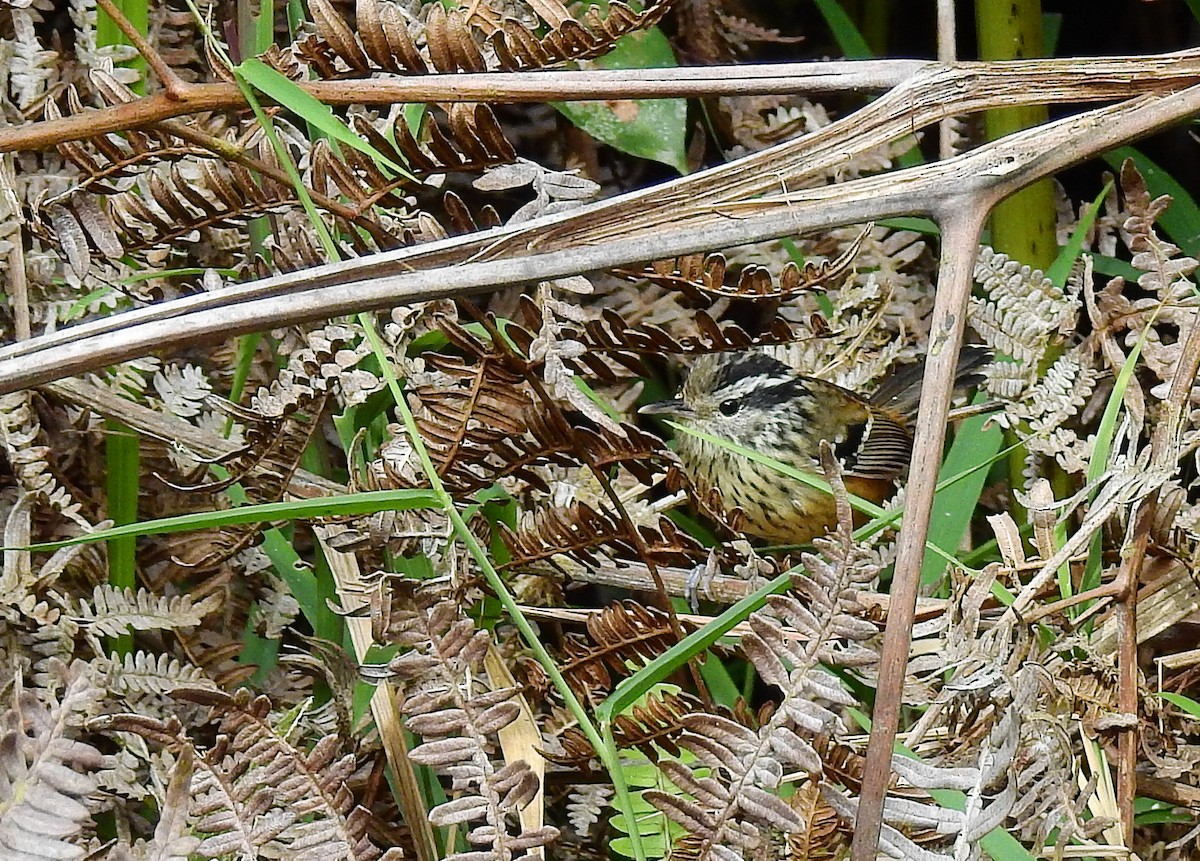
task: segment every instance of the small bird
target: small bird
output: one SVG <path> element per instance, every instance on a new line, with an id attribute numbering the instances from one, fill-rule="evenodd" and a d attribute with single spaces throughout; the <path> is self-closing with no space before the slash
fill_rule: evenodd
<path id="1" fill-rule="evenodd" d="M 908 468 L 912 447 L 911 423 L 917 413 L 924 363 L 909 365 L 892 374 L 870 398 L 825 381 L 805 376 L 759 351 L 702 355 L 692 366 L 677 398 L 643 406 L 640 414 L 672 418 L 687 426 L 768 456 L 805 473 L 820 475 L 818 456 L 821 441 L 828 441 L 843 466 L 846 488 L 852 493 L 880 504 L 895 492 L 895 480 Z M 835 501 L 827 494 L 701 438 L 681 432 L 677 439 L 677 451 L 686 472 L 703 495 L 717 488 L 726 507 L 743 509 L 745 533 L 776 543 L 802 544 L 827 531 L 835 520 Z M 977 371 L 993 357 L 985 347 L 969 346 L 962 348 L 955 379 L 955 391 L 965 390 L 983 379 Z"/>

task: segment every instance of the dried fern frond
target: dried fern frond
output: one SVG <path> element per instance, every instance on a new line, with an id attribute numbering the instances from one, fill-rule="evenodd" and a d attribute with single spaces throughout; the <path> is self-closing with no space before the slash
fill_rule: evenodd
<path id="1" fill-rule="evenodd" d="M 788 343 L 812 337 L 811 333 L 793 328 L 786 320 L 776 317 L 764 326 L 760 333 L 753 336 L 734 323 L 719 323 L 702 310 L 685 320 L 678 321 L 675 327 L 692 334 L 675 335 L 655 324 L 633 325 L 612 309 L 601 309 L 597 317 L 582 323 L 563 323 L 558 330 L 559 339 L 581 345 L 580 355 L 566 359 L 568 366 L 579 373 L 595 376 L 606 382 L 613 382 L 620 376 L 646 376 L 645 358 L 667 355 L 700 355 L 711 352 L 735 351 Z M 507 332 L 526 355 L 535 339 L 533 332 L 541 330 L 545 323 L 543 311 L 530 297 L 522 296 L 517 316 L 523 326 L 509 328 Z"/>
<path id="2" fill-rule="evenodd" d="M 179 689 L 175 695 L 215 707 L 222 718 L 215 746 L 195 757 L 196 772 L 190 786 L 191 802 L 188 812 L 191 833 L 202 838 L 196 852 L 210 857 L 236 853 L 251 857 L 285 857 L 316 861 L 333 858 L 342 861 L 395 861 L 402 856 L 398 847 L 381 852 L 367 836 L 370 814 L 357 804 L 346 782 L 355 768 L 354 754 L 338 755 L 342 740 L 333 735 L 322 738 L 309 751 L 298 746 L 271 712 L 270 700 L 241 691 L 234 697 L 213 690 Z M 187 751 L 196 747 L 176 719 L 156 720 L 134 715 L 117 715 L 97 726 L 137 734 L 173 749 Z"/>
<path id="3" fill-rule="evenodd" d="M 1162 303 L 1172 304 L 1192 297 L 1195 285 L 1189 278 L 1200 263 L 1194 258 L 1180 255 L 1180 248 L 1159 236 L 1156 223 L 1171 202 L 1171 198 L 1165 194 L 1151 200 L 1145 181 L 1130 158 L 1122 164 L 1120 181 L 1128 216 L 1121 225 L 1121 235 L 1126 245 L 1134 254 L 1131 263 L 1137 269 L 1145 273 L 1138 280 L 1139 286 L 1156 295 Z"/>
<path id="4" fill-rule="evenodd" d="M 982 284 L 986 297 L 971 299 L 971 325 L 998 355 L 1010 356 L 1014 361 L 993 363 L 986 371 L 985 387 L 1005 403 L 1005 410 L 994 418 L 999 425 L 1027 431 L 1026 446 L 1030 455 L 1054 457 L 1070 473 L 1085 473 L 1091 454 L 1091 442 L 1079 438 L 1069 425 L 1091 397 L 1099 375 L 1091 360 L 1092 350 L 1082 345 L 1062 351 L 1064 339 L 1074 332 L 1081 303 L 1077 296 L 1081 287 L 1086 290 L 1091 278 L 1090 259 L 1080 271 L 1080 278 L 1070 280 L 1068 292 L 1058 288 L 1041 272 L 1019 264 L 984 246 L 976 263 L 975 277 Z"/>
<path id="5" fill-rule="evenodd" d="M 1028 378 L 1032 378 L 1048 349 L 1073 330 L 1081 304 L 1077 298 L 1056 287 L 1040 270 L 1033 270 L 984 245 L 976 261 L 974 276 L 984 290 L 984 298 L 971 297 L 969 324 L 998 355 L 1011 357 Z M 995 393 L 1002 397 L 1015 397 L 1017 391 L 1000 390 Z"/>
<path id="6" fill-rule="evenodd" d="M 627 676 L 635 668 L 659 656 L 677 641 L 665 612 L 629 600 L 607 605 L 598 613 L 589 615 L 586 622 L 587 640 L 577 636 L 568 637 L 564 643 L 565 659 L 561 671 L 575 693 L 585 702 L 599 703 L 611 690 L 615 680 Z"/>
<path id="7" fill-rule="evenodd" d="M 984 857 L 980 839 L 1004 823 L 1013 808 L 1016 792 L 1010 773 L 1018 739 L 1019 723 L 1016 705 L 1009 707 L 995 728 L 978 750 L 976 762 L 970 766 L 943 767 L 898 756 L 893 756 L 892 767 L 903 783 L 923 790 L 952 789 L 965 794 L 964 810 L 952 810 L 932 802 L 891 795 L 885 800 L 884 817 L 880 840 L 880 850 L 890 857 L 934 861 L 957 859 L 972 861 Z M 847 824 L 853 823 L 858 803 L 829 785 L 822 787 L 824 798 Z M 917 845 L 908 834 L 917 830 L 932 831 L 952 838 L 944 853 Z"/>
<path id="8" fill-rule="evenodd" d="M 106 585 L 94 587 L 91 603 L 82 598 L 70 608 L 76 622 L 97 636 L 116 637 L 126 633 L 131 628 L 137 630 L 168 630 L 199 625 L 207 613 L 211 612 L 216 602 L 210 598 L 195 604 L 188 595 L 168 597 L 155 595 L 143 589 L 122 589 Z"/>
<path id="9" fill-rule="evenodd" d="M 0 436 L 8 459 L 19 482 L 26 492 L 86 528 L 91 526 L 79 514 L 80 506 L 55 479 L 49 463 L 50 448 L 41 441 L 42 429 L 33 404 L 33 394 L 26 391 L 0 396 Z"/>
<path id="10" fill-rule="evenodd" d="M 403 685 L 402 710 L 407 728 L 423 739 L 410 753 L 413 761 L 449 775 L 455 797 L 429 810 L 430 821 L 436 826 L 468 826 L 467 839 L 473 851 L 451 853 L 446 861 L 469 861 L 481 857 L 524 857 L 531 848 L 552 844 L 559 832 L 551 825 L 511 832 L 510 816 L 530 802 L 541 784 L 525 759 L 499 764 L 495 759 L 495 734 L 515 720 L 521 708 L 514 698 L 520 689 L 485 685 L 484 659 L 492 643 L 488 631 L 478 631 L 453 602 L 441 601 L 428 608 L 417 606 L 396 631 L 396 640 L 406 651 L 389 661 L 388 672 Z"/>
<path id="11" fill-rule="evenodd" d="M 623 750 L 638 749 L 652 761 L 657 761 L 662 752 L 677 758 L 680 754 L 679 739 L 685 731 L 684 718 L 702 709 L 700 701 L 690 695 L 663 692 L 649 695 L 643 704 L 635 705 L 628 714 L 617 717 L 613 723 L 613 739 L 618 748 Z M 597 754 L 579 727 L 567 727 L 558 737 L 563 753 L 546 753 L 548 759 L 589 773 Z"/>
<path id="12" fill-rule="evenodd" d="M 1036 664 L 1039 654 L 1026 628 L 1019 626 L 990 627 L 981 610 L 1000 566 L 992 566 L 970 581 L 954 583 L 953 596 L 946 613 L 914 627 L 914 642 L 936 637 L 936 645 L 925 646 L 909 665 L 909 673 L 913 680 L 927 683 L 936 689 L 928 710 L 911 731 L 910 740 L 916 745 L 930 726 L 941 726 L 958 730 L 962 736 L 976 735 L 990 730 L 997 713 L 988 705 L 1012 701 L 1017 674 L 1027 661 Z M 917 693 L 916 698 L 929 695 Z"/>
<path id="13" fill-rule="evenodd" d="M 792 261 L 786 262 L 776 279 L 766 267 L 752 264 L 741 269 L 734 285 L 725 284 L 727 265 L 726 257 L 721 253 L 697 254 L 656 262 L 643 271 L 625 269 L 617 270 L 617 274 L 635 281 L 647 281 L 662 287 L 681 291 L 690 298 L 721 297 L 739 299 L 787 301 L 802 293 L 821 289 L 830 282 L 845 273 L 854 262 L 863 240 L 875 225 L 871 224 L 837 258 L 817 262 L 807 261 L 802 268 Z"/>
<path id="14" fill-rule="evenodd" d="M 449 172 L 479 172 L 491 167 L 508 164 L 517 160 L 516 153 L 489 106 L 476 103 L 456 103 L 428 113 L 417 138 L 402 114 L 397 114 L 390 126 L 395 145 L 362 115 L 354 116 L 353 127 L 373 146 L 394 162 L 405 164 L 411 173 L 418 178 Z M 387 202 L 385 195 L 412 185 L 409 179 L 389 179 L 369 157 L 356 151 L 346 153 L 344 166 L 327 150 L 328 168 L 343 175 L 335 181 L 345 194 L 360 198 L 360 206 Z M 364 190 L 373 190 L 369 198 L 362 195 Z M 404 203 L 397 197 L 394 206 Z"/>
<path id="15" fill-rule="evenodd" d="M 832 536 L 817 542 L 826 558 L 807 553 L 802 560 L 805 572 L 796 576 L 795 589 L 806 601 L 790 596 L 773 596 L 767 608 L 750 616 L 751 632 L 742 638 L 742 647 L 764 680 L 780 689 L 778 708 L 756 730 L 712 713 L 685 717 L 686 732 L 678 743 L 697 757 L 697 766 L 713 770 L 704 778 L 678 761 L 662 760 L 660 769 L 682 792 L 647 791 L 645 798 L 689 832 L 689 857 L 735 859 L 750 857 L 765 849 L 771 832 L 796 833 L 805 822 L 778 794 L 786 774 L 821 775 L 824 765 L 814 746 L 816 737 L 841 725 L 833 707 L 854 702 L 825 664 L 860 667 L 877 660 L 876 653 L 861 643 L 876 634 L 875 626 L 860 617 L 854 594 L 875 579 L 878 570 L 863 561 L 863 551 L 853 542 L 851 510 L 832 451 L 823 445 L 823 462 L 837 498 L 840 525 Z"/>
<path id="16" fill-rule="evenodd" d="M 57 661 L 51 669 L 61 687 L 58 702 L 45 703 L 32 691 L 18 689 L 13 706 L 6 712 L 0 771 L 0 842 L 5 858 L 14 861 L 48 861 L 52 859 L 81 859 L 85 853 L 82 845 L 73 842 L 87 828 L 94 827 L 85 802 L 97 786 L 93 772 L 104 765 L 105 759 L 95 747 L 76 738 L 78 728 L 103 693 L 92 685 L 80 662 L 68 668 Z"/>
<path id="17" fill-rule="evenodd" d="M 398 5 L 377 0 L 358 3 L 356 21 L 353 26 L 340 15 L 328 0 L 317 0 L 310 6 L 321 38 L 311 37 L 295 46 L 296 52 L 322 77 L 338 77 L 346 71 L 361 76 L 380 71 L 421 75 L 429 70 L 441 73 L 534 69 L 603 55 L 624 35 L 653 26 L 671 6 L 669 0 L 647 3 L 640 13 L 622 2 L 609 3 L 603 15 L 597 6 L 587 6 L 581 22 L 558 2 L 529 3 L 525 14 L 536 13 L 537 26 L 530 26 L 514 17 L 470 16 L 468 10 L 447 10 L 435 3 L 424 7 L 424 21 L 406 20 Z M 418 49 L 419 37 L 424 36 L 425 50 Z"/>
<path id="18" fill-rule="evenodd" d="M 16 500 L 6 512 L 3 533 L 5 550 L 0 578 L 0 616 L 15 620 L 23 617 L 23 621 L 44 624 L 50 621 L 44 605 L 40 604 L 39 589 L 55 581 L 68 566 L 93 552 L 85 545 L 76 545 L 62 548 L 36 568 L 32 551 L 22 549 L 32 544 L 35 503 L 36 497 L 21 491 Z"/>
<path id="19" fill-rule="evenodd" d="M 138 841 L 135 845 L 119 844 L 111 849 L 105 861 L 190 861 L 197 851 L 202 841 L 188 830 L 187 815 L 191 797 L 191 785 L 194 772 L 194 754 L 190 748 L 184 748 L 175 760 L 170 779 L 161 803 L 158 821 L 151 841 Z"/>
<path id="20" fill-rule="evenodd" d="M 94 675 L 112 695 L 125 696 L 140 694 L 153 694 L 162 696 L 179 687 L 204 687 L 208 685 L 215 687 L 200 668 L 188 665 L 166 653 L 155 654 L 140 651 L 124 655 L 123 658 L 95 658 L 89 666 Z"/>
<path id="21" fill-rule="evenodd" d="M 526 516 L 515 531 L 503 525 L 501 533 L 510 554 L 509 567 L 519 568 L 562 554 L 584 565 L 595 564 L 600 557 L 601 548 L 610 548 L 610 552 L 629 558 L 638 558 L 637 545 L 618 515 L 595 509 L 583 502 L 576 502 L 564 508 L 545 508 Z M 706 558 L 707 552 L 694 538 L 682 532 L 668 518 L 659 516 L 656 526 L 639 527 L 641 541 L 652 562 L 666 566 L 688 566 Z"/>
<path id="22" fill-rule="evenodd" d="M 118 182 L 145 171 L 148 167 L 195 157 L 209 157 L 209 153 L 194 143 L 182 139 L 161 126 L 153 126 L 145 129 L 131 130 L 123 134 L 110 133 L 79 141 L 71 141 L 58 144 L 58 151 L 81 171 L 84 176 L 72 192 L 109 192 L 129 183 Z M 90 76 L 94 90 L 105 107 L 128 103 L 136 98 L 133 92 L 106 72 L 97 71 Z M 225 129 L 228 121 L 221 115 L 215 114 L 197 119 L 198 126 L 208 135 L 220 135 Z M 66 89 L 66 116 L 80 114 L 89 108 L 83 104 L 78 88 L 73 86 Z M 55 100 L 46 100 L 44 117 L 48 120 L 60 119 L 64 114 Z"/>

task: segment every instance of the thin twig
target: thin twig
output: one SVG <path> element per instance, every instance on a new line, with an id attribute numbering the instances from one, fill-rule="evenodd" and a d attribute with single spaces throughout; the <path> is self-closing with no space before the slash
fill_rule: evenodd
<path id="1" fill-rule="evenodd" d="M 937 21 L 936 28 L 938 61 L 951 65 L 957 58 L 956 23 L 955 0 L 937 0 Z M 954 153 L 954 144 L 956 120 L 951 116 L 940 121 L 938 128 L 939 136 L 939 156 L 943 159 L 951 157 Z"/>
<path id="2" fill-rule="evenodd" d="M 1133 541 L 1122 553 L 1122 563 L 1115 582 L 1119 587 L 1116 612 L 1120 633 L 1118 649 L 1118 709 L 1127 714 L 1138 715 L 1137 613 L 1136 606 L 1141 575 L 1157 510 L 1160 493 L 1156 487 L 1140 504 L 1135 522 Z M 1160 465 L 1177 459 L 1179 428 L 1200 367 L 1200 312 L 1195 312 L 1163 408 L 1163 415 L 1155 426 L 1151 442 L 1151 463 Z M 1140 744 L 1139 726 L 1135 723 L 1121 732 L 1118 749 L 1117 799 L 1121 815 L 1121 823 L 1126 845 L 1132 846 L 1137 775 L 1136 770 Z"/>
<path id="3" fill-rule="evenodd" d="M 27 340 L 32 337 L 31 317 L 28 290 L 28 276 L 24 251 L 25 225 L 22 207 L 18 204 L 12 191 L 12 179 L 14 175 L 14 156 L 6 154 L 0 160 L 0 170 L 5 174 L 0 179 L 0 193 L 10 197 L 2 206 L 13 211 L 13 220 L 17 227 L 15 238 L 11 243 L 7 259 L 8 283 L 6 289 L 11 301 L 15 338 L 19 341 Z"/>
<path id="4" fill-rule="evenodd" d="M 1028 611 L 1021 613 L 1021 618 L 1024 623 L 1031 624 L 1049 616 L 1060 614 L 1073 607 L 1089 601 L 1112 597 L 1122 593 L 1124 586 L 1119 581 L 1115 580 L 1095 588 L 1068 597 L 1048 605 L 1044 605 Z"/>

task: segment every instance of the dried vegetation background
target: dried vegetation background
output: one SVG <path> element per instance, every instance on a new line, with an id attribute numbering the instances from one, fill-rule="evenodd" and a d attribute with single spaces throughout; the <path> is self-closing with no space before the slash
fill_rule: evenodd
<path id="1" fill-rule="evenodd" d="M 835 858 L 852 839 L 894 554 L 894 530 L 856 529 L 835 461 L 825 463 L 841 523 L 813 548 L 762 549 L 739 539 L 736 514 L 693 492 L 659 426 L 637 420 L 636 405 L 670 393 L 689 357 L 717 350 L 767 348 L 800 370 L 863 392 L 928 352 L 939 239 L 924 222 L 857 226 L 366 315 L 148 356 L 62 383 L 1 396 L 4 552 L 0 584 L 0 848 L 4 859 L 508 859 L 524 857 Z M 1078 201 L 1056 186 L 1058 264 L 1045 272 L 990 246 L 978 251 L 969 335 L 997 352 L 981 392 L 991 418 L 959 425 L 954 448 L 974 471 L 974 491 L 938 503 L 975 514 L 928 556 L 904 692 L 902 732 L 879 846 L 889 858 L 1195 857 L 1200 785 L 1195 627 L 1199 414 L 1190 382 L 1176 373 L 1195 336 L 1196 267 L 1154 182 L 1128 160 L 1108 185 L 1095 172 Z M 534 219 L 671 177 L 673 169 L 737 157 L 822 127 L 855 103 L 757 95 L 705 100 L 681 120 L 689 145 L 639 158 L 598 142 L 587 120 L 546 106 L 460 103 L 337 108 L 358 149 L 283 108 L 219 110 L 8 153 L 0 166 L 0 253 L 7 290 L 2 323 L 6 342 L 228 284 Z M 554 69 L 607 56 L 621 37 L 662 27 L 693 63 L 821 55 L 825 30 L 778 29 L 716 2 L 608 4 L 606 11 L 540 3 L 308 2 L 308 20 L 256 20 L 249 5 L 150 3 L 144 57 L 186 82 L 237 82 L 232 65 L 255 55 L 281 79 L 350 82 L 439 73 Z M 87 0 L 0 2 L 0 89 L 8 128 L 136 102 L 163 85 Z M 700 658 L 652 673 L 633 707 L 597 724 L 594 710 L 625 680 L 765 582 L 777 593 Z M 38 549 L 123 522 L 351 494 L 384 502 L 321 518 L 286 505 L 241 523 L 197 517 L 190 530 Z M 913 139 L 845 165 L 818 185 L 885 170 L 916 153 Z M 1119 666 L 1117 599 L 1137 600 L 1141 653 Z M 1136 803 L 1113 788 L 1118 735 L 1137 743 Z M 955 123 L 948 155 L 980 143 L 974 126 Z M 1136 702 L 1117 704 L 1118 674 L 1133 678 Z M 649 107 L 629 100 L 607 105 L 617 121 Z"/>

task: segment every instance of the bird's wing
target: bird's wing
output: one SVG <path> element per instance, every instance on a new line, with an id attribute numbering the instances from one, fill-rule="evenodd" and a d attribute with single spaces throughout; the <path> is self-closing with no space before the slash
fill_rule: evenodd
<path id="1" fill-rule="evenodd" d="M 919 403 L 925 367 L 924 361 L 894 369 L 870 399 L 871 406 L 888 410 L 911 419 L 915 417 Z M 986 347 L 978 345 L 965 345 L 961 349 L 955 374 L 954 391 L 959 394 L 983 381 L 980 369 L 994 359 L 992 351 Z"/>
<path id="2" fill-rule="evenodd" d="M 847 475 L 863 478 L 889 480 L 904 472 L 908 466 L 912 451 L 912 435 L 904 420 L 877 409 L 872 409 L 866 423 L 852 427 L 851 432 L 834 451 L 843 461 Z"/>

